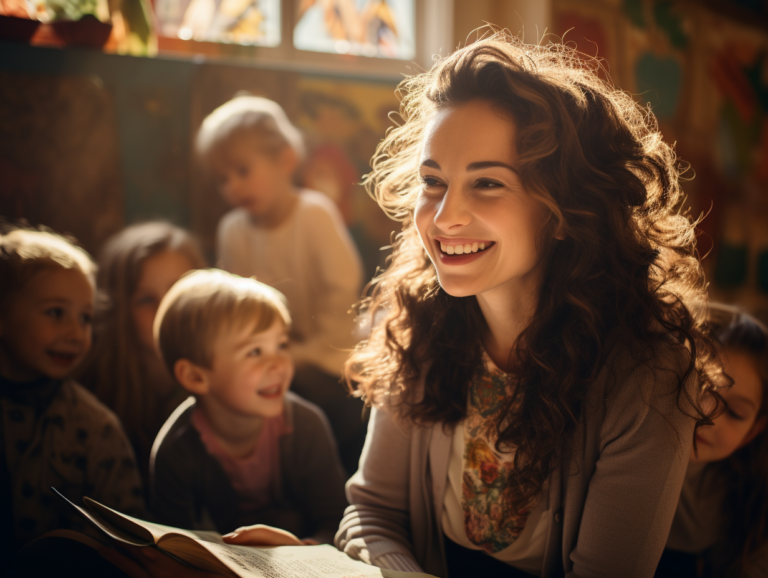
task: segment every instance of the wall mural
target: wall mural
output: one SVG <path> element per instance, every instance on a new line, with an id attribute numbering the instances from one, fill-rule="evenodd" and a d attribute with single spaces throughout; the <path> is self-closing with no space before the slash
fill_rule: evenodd
<path id="1" fill-rule="evenodd" d="M 684 185 L 693 215 L 708 214 L 700 226 L 699 244 L 714 298 L 738 303 L 768 318 L 768 31 L 752 24 L 764 21 L 765 14 L 751 14 L 748 0 L 730 2 L 729 13 L 723 14 L 699 4 L 657 0 L 553 0 L 554 32 L 561 35 L 570 29 L 565 38 L 587 54 L 595 56 L 595 44 L 600 47 L 598 56 L 607 59 L 612 80 L 642 103 L 650 105 L 668 142 L 676 142 L 679 159 L 691 165 Z"/>

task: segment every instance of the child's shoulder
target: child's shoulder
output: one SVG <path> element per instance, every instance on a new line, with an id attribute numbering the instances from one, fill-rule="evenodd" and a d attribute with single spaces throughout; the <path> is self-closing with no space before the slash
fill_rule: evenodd
<path id="1" fill-rule="evenodd" d="M 192 423 L 192 415 L 196 405 L 196 401 L 194 397 L 190 396 L 177 407 L 168 418 L 158 433 L 154 442 L 152 451 L 152 455 L 162 452 L 178 453 L 184 447 L 196 446 L 199 445 L 199 435 L 194 427 Z"/>
<path id="2" fill-rule="evenodd" d="M 119 420 L 115 414 L 93 394 L 73 379 L 68 379 L 63 382 L 57 395 L 56 406 L 65 411 L 74 421 L 91 423 L 95 426 L 105 426 L 109 425 L 121 428 Z"/>
<path id="3" fill-rule="evenodd" d="M 220 234 L 227 231 L 236 230 L 253 226 L 247 211 L 242 208 L 236 208 L 229 211 L 222 216 L 219 221 L 218 228 Z"/>
<path id="4" fill-rule="evenodd" d="M 68 444 L 75 440 L 79 447 L 99 451 L 110 448 L 106 451 L 116 451 L 117 447 L 128 448 L 129 444 L 119 418 L 105 405 L 91 393 L 74 380 L 68 379 L 63 382 L 47 411 L 47 423 L 56 428 L 55 438 L 61 443 Z"/>
<path id="5" fill-rule="evenodd" d="M 298 195 L 298 201 L 294 216 L 299 221 L 307 221 L 316 222 L 317 218 L 319 217 L 329 221 L 342 222 L 341 214 L 335 203 L 326 195 L 320 192 L 309 189 L 302 189 Z"/>
<path id="6" fill-rule="evenodd" d="M 323 411 L 316 405 L 292 392 L 288 391 L 286 394 L 286 414 L 288 422 L 295 433 L 305 432 L 309 435 L 321 433 L 325 430 L 330 431 L 330 425 Z"/>

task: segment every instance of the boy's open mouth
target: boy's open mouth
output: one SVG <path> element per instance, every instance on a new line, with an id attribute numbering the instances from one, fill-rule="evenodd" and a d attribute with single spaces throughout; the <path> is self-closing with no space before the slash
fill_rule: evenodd
<path id="1" fill-rule="evenodd" d="M 46 353 L 52 361 L 59 365 L 64 366 L 68 366 L 72 364 L 79 355 L 76 353 L 66 352 L 51 350 L 47 350 Z"/>
<path id="2" fill-rule="evenodd" d="M 281 383 L 277 383 L 277 384 L 259 389 L 256 393 L 261 397 L 265 398 L 270 399 L 276 398 L 281 396 L 283 392 L 283 386 Z"/>

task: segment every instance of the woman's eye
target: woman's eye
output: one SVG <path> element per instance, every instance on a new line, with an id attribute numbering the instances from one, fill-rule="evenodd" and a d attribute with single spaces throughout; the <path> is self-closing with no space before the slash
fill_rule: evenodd
<path id="1" fill-rule="evenodd" d="M 503 186 L 502 184 L 496 181 L 488 179 L 478 179 L 475 184 L 475 188 L 482 189 L 489 189 L 498 188 Z"/>
<path id="2" fill-rule="evenodd" d="M 60 307 L 53 307 L 46 310 L 45 313 L 48 316 L 54 319 L 61 319 L 64 315 L 64 309 Z"/>
<path id="3" fill-rule="evenodd" d="M 741 415 L 732 410 L 732 409 L 728 408 L 727 410 L 726 408 L 726 413 L 732 418 L 738 421 L 743 421 L 745 418 Z"/>
<path id="4" fill-rule="evenodd" d="M 423 187 L 427 188 L 432 187 L 440 186 L 442 184 L 438 180 L 432 177 L 426 176 L 422 176 L 420 179 Z"/>

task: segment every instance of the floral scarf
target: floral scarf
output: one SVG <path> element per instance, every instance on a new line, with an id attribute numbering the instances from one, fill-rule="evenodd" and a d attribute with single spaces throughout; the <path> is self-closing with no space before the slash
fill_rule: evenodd
<path id="1" fill-rule="evenodd" d="M 512 395 L 512 389 L 506 376 L 484 353 L 483 364 L 474 377 L 470 386 L 467 414 L 464 424 L 464 462 L 462 486 L 462 507 L 464 514 L 466 535 L 471 542 L 488 553 L 495 554 L 506 548 L 516 541 L 525 527 L 533 503 L 518 511 L 512 511 L 510 505 L 513 501 L 515 488 L 514 450 L 502 453 L 496 450 L 497 431 L 496 424 L 505 400 Z"/>

